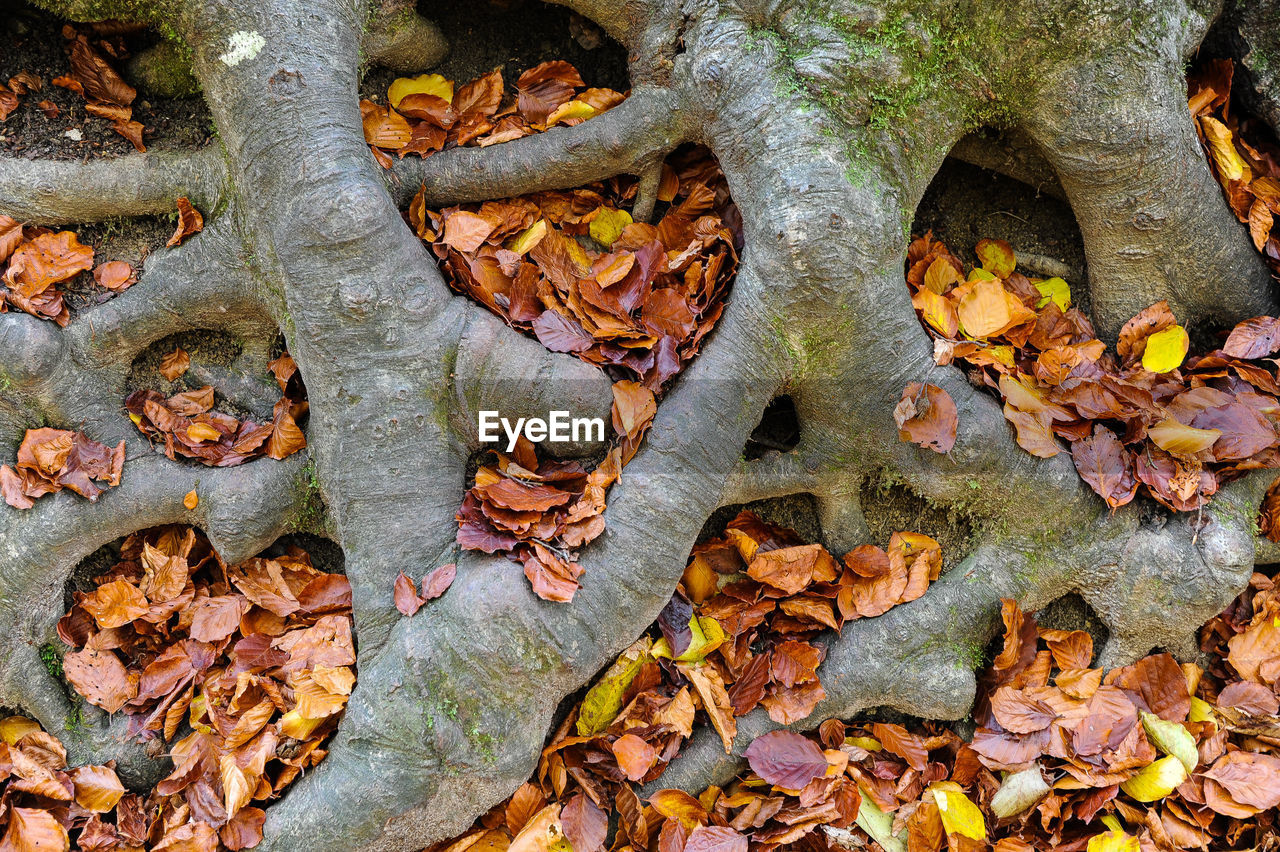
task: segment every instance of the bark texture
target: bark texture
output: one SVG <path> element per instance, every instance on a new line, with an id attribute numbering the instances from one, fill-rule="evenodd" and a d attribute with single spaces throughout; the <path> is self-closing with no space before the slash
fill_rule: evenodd
<path id="1" fill-rule="evenodd" d="M 0 314 L 0 432 L 12 447 L 27 425 L 76 425 L 105 442 L 129 441 L 124 483 L 91 506 L 62 493 L 26 512 L 0 511 L 0 644 L 0 698 L 60 731 L 71 707 L 36 652 L 52 635 L 69 571 L 97 547 L 137 528 L 174 520 L 198 523 L 228 559 L 246 557 L 297 523 L 313 477 L 329 510 L 324 530 L 343 546 L 354 595 L 360 678 L 327 760 L 270 809 L 262 850 L 412 850 L 458 832 L 528 776 L 559 700 L 581 686 L 650 623 L 669 598 L 704 519 L 719 506 L 800 492 L 816 495 L 826 541 L 835 550 L 866 540 L 862 508 L 872 482 L 889 482 L 969 513 L 981 527 L 980 546 L 918 601 L 846 627 L 822 668 L 829 697 L 813 720 L 882 705 L 933 718 L 961 718 L 974 697 L 973 658 L 997 629 L 999 597 L 1016 597 L 1028 611 L 1078 590 L 1111 629 L 1106 662 L 1122 663 L 1157 647 L 1188 651 L 1192 631 L 1246 583 L 1254 560 L 1253 520 L 1265 481 L 1250 477 L 1225 490 L 1202 517 L 1169 517 L 1132 505 L 1111 516 L 1079 480 L 1068 456 L 1040 461 L 1017 449 L 996 403 L 953 368 L 935 368 L 901 276 L 913 211 L 944 157 L 971 130 L 998 123 L 1039 151 L 1035 157 L 992 151 L 987 135 L 966 138 L 968 153 L 1066 193 L 1085 235 L 1096 320 L 1105 335 L 1146 304 L 1165 297 L 1186 323 L 1227 323 L 1275 310 L 1268 273 L 1228 210 L 1196 144 L 1180 74 L 1218 9 L 1185 0 L 858 3 L 854 0 L 558 0 L 599 23 L 629 50 L 633 96 L 598 119 L 485 149 L 458 149 L 381 171 L 364 145 L 356 97 L 363 33 L 389 11 L 354 0 L 194 0 L 165 7 L 166 23 L 187 42 L 222 144 L 185 158 L 152 154 L 81 164 L 0 161 L 0 212 L 48 224 L 157 212 L 182 193 L 215 214 L 197 238 L 153 256 L 139 285 L 58 329 L 22 314 Z M 433 205 L 503 196 L 646 170 L 686 140 L 712 147 L 744 218 L 744 261 L 718 328 L 663 402 L 646 443 L 610 496 L 607 533 L 584 552 L 584 587 L 569 607 L 539 602 L 511 562 L 455 552 L 453 537 L 479 408 L 608 412 L 610 382 L 591 366 L 547 350 L 449 289 L 396 208 L 424 183 Z M 170 462 L 152 451 L 118 410 L 130 364 L 150 343 L 182 329 L 217 329 L 242 341 L 241 371 L 261 373 L 271 341 L 282 331 L 310 391 L 309 459 L 213 471 Z M 897 440 L 891 412 L 905 384 L 926 379 L 947 389 L 960 408 L 960 438 L 946 458 Z M 802 428 L 798 447 L 746 463 L 739 452 L 771 397 L 790 393 Z M 401 618 L 390 601 L 394 577 L 458 560 L 458 580 L 413 620 Z M 663 778 L 697 788 L 724 775 L 768 717 L 743 719 L 734 757 L 703 740 Z M 69 737 L 74 760 L 123 760 L 135 784 L 155 775 L 143 757 L 116 743 L 108 719 L 93 719 Z M 232 65 L 226 50 L 235 33 L 261 35 L 263 50 Z M 181 510 L 181 495 L 199 478 L 202 499 L 195 515 Z M 405 44 L 435 51 L 426 32 Z"/>

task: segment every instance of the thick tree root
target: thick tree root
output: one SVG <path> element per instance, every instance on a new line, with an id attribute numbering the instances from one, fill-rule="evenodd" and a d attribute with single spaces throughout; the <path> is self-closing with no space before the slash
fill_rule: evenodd
<path id="1" fill-rule="evenodd" d="M 86 161 L 36 161 L 0 156 L 0 213 L 22 221 L 50 225 L 90 222 L 119 217 L 168 214 L 176 211 L 175 200 L 185 195 L 202 212 L 214 209 L 222 195 L 225 164 L 216 147 L 207 147 L 196 152 L 179 154 L 156 152 L 128 155 L 114 159 L 97 159 Z"/>

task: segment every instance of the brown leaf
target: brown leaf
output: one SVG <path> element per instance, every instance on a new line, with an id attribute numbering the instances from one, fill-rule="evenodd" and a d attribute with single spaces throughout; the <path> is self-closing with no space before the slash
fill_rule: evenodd
<path id="1" fill-rule="evenodd" d="M 894 418 L 899 427 L 899 438 L 939 453 L 948 453 L 953 447 L 957 438 L 958 413 L 953 400 L 944 389 L 931 384 L 910 383 L 904 389 L 900 402 L 894 410 Z"/>
<path id="2" fill-rule="evenodd" d="M 815 582 L 829 582 L 834 580 L 838 573 L 835 560 L 825 548 L 818 544 L 812 544 L 781 548 L 757 553 L 748 565 L 747 575 L 789 594 L 796 594 Z"/>
<path id="3" fill-rule="evenodd" d="M 121 292 L 138 281 L 137 271 L 128 263 L 121 261 L 108 261 L 97 266 L 94 271 L 94 279 L 98 285 L 114 292 Z"/>
<path id="4" fill-rule="evenodd" d="M 203 229 L 203 218 L 199 211 L 194 208 L 188 199 L 184 196 L 177 199 L 176 204 L 179 216 L 177 226 L 173 234 L 166 243 L 167 248 L 179 245 L 192 235 Z"/>
<path id="5" fill-rule="evenodd" d="M 1259 251 L 1263 251 L 1268 241 L 1273 224 L 1273 215 L 1265 202 L 1260 199 L 1256 199 L 1251 206 L 1248 215 L 1248 224 L 1251 238 L 1255 247 Z"/>
<path id="6" fill-rule="evenodd" d="M 1113 510 L 1130 502 L 1136 494 L 1139 483 L 1135 476 L 1131 458 L 1112 431 L 1099 424 L 1095 424 L 1092 436 L 1072 443 L 1073 461 L 1080 476 Z"/>
<path id="7" fill-rule="evenodd" d="M 1232 329 L 1222 350 L 1225 354 L 1232 357 L 1246 359 L 1254 359 L 1266 357 L 1280 350 L 1280 319 L 1267 316 L 1259 316 L 1240 322 Z"/>
<path id="8" fill-rule="evenodd" d="M 620 768 L 631 782 L 640 782 L 644 777 L 657 759 L 657 753 L 653 746 L 634 734 L 625 734 L 612 744 L 611 748 Z"/>
<path id="9" fill-rule="evenodd" d="M 10 810 L 8 827 L 0 844 L 0 848 L 6 852 L 67 852 L 70 846 L 67 832 L 50 811 L 34 808 L 14 807 Z"/>
<path id="10" fill-rule="evenodd" d="M 598 852 L 604 845 L 608 831 L 608 815 L 594 804 L 584 793 L 578 793 L 573 796 L 561 811 L 561 820 L 564 833 L 575 852 Z"/>
<path id="11" fill-rule="evenodd" d="M 69 653 L 63 658 L 63 670 L 68 683 L 89 702 L 111 713 L 115 713 L 136 696 L 138 691 L 138 682 L 136 678 L 131 678 L 127 670 L 113 651 L 86 648 L 80 651 Z"/>
<path id="12" fill-rule="evenodd" d="M 699 826 L 693 830 L 684 846 L 684 852 L 747 852 L 749 844 L 747 837 L 731 827 L 715 826 Z"/>
<path id="13" fill-rule="evenodd" d="M 113 810 L 126 791 L 114 769 L 107 766 L 82 766 L 72 771 L 71 775 L 75 790 L 75 800 L 78 805 L 86 810 L 97 813 L 107 813 Z"/>
<path id="14" fill-rule="evenodd" d="M 175 381 L 189 369 L 191 363 L 189 355 L 182 347 L 177 348 L 164 356 L 159 367 L 159 371 L 168 381 Z"/>

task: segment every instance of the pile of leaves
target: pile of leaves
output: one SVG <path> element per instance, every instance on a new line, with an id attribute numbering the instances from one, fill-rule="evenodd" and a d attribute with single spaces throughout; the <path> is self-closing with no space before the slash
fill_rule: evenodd
<path id="1" fill-rule="evenodd" d="M 1201 644 L 1211 661 L 1207 671 L 1160 653 L 1108 672 L 1092 666 L 1094 641 L 1086 631 L 1041 628 L 1011 600 L 1003 601 L 1004 636 L 992 664 L 980 674 L 973 735 L 967 740 L 943 723 L 825 720 L 806 736 L 782 730 L 759 737 L 745 751 L 749 769 L 724 788 L 710 787 L 696 797 L 677 790 L 658 790 L 643 803 L 631 785 L 659 778 L 705 705 L 693 670 L 727 671 L 725 650 L 737 642 L 699 619 L 683 661 L 670 660 L 673 607 L 658 621 L 663 638 L 646 637 L 603 674 L 545 748 L 536 777 L 478 822 L 471 832 L 436 849 L 535 850 L 614 850 L 762 852 L 788 846 L 819 852 L 867 848 L 891 852 L 1085 850 L 1089 852 L 1171 852 L 1183 849 L 1273 849 L 1280 796 L 1280 593 L 1274 579 L 1257 573 L 1246 592 L 1201 631 Z M 695 553 L 680 590 L 698 587 Z"/>
<path id="2" fill-rule="evenodd" d="M 573 65 L 561 60 L 553 60 L 528 69 L 517 80 L 515 93 L 507 94 L 500 69 L 464 84 L 455 91 L 455 83 L 436 73 L 394 80 L 388 89 L 386 107 L 364 98 L 360 103 L 365 138 L 378 162 L 388 168 L 393 164 L 388 154 L 428 156 L 443 149 L 461 146 L 485 147 L 546 130 L 557 125 L 573 126 L 622 102 L 626 95 L 607 88 L 588 88 Z"/>
<path id="3" fill-rule="evenodd" d="M 702 341 L 721 314 L 742 245 L 741 222 L 717 163 L 705 148 L 693 147 L 677 152 L 664 165 L 657 197 L 661 204 L 656 226 L 634 221 L 624 206 L 636 196 L 637 182 L 627 175 L 572 190 L 537 193 L 510 199 L 427 210 L 420 192 L 409 209 L 409 222 L 434 251 L 451 286 L 489 308 L 516 329 L 532 334 L 551 351 L 565 352 L 638 381 L 655 392 L 696 355 Z"/>
<path id="4" fill-rule="evenodd" d="M 1235 115 L 1230 112 L 1230 93 L 1234 69 L 1232 59 L 1205 61 L 1189 75 L 1189 104 L 1199 137 L 1208 154 L 1211 167 L 1223 190 L 1230 207 L 1241 222 L 1247 224 L 1253 245 L 1261 252 L 1275 274 L 1280 278 L 1280 236 L 1273 235 L 1274 218 L 1280 214 L 1280 150 L 1272 143 L 1266 130 L 1256 119 Z"/>
<path id="5" fill-rule="evenodd" d="M 43 427 L 27 430 L 18 450 L 14 467 L 0 464 L 0 491 L 6 503 L 16 509 L 31 509 L 38 497 L 68 489 L 94 502 L 105 489 L 120 485 L 125 457 L 125 445 L 123 440 L 113 449 L 91 439 L 82 432 Z"/>
<path id="6" fill-rule="evenodd" d="M 1200 509 L 1222 484 L 1252 469 L 1280 467 L 1280 389 L 1270 356 L 1280 349 L 1280 319 L 1262 316 L 1239 323 L 1216 350 L 1188 359 L 1189 337 L 1164 301 L 1147 308 L 1123 325 L 1114 354 L 1098 339 L 1088 318 L 1072 305 L 1070 287 L 1063 279 L 1034 280 L 1016 272 L 1016 257 L 1005 241 L 982 240 L 975 249 L 982 265 L 970 270 L 942 243 L 928 234 L 910 243 L 906 279 L 922 323 L 934 339 L 936 363 L 962 362 L 969 368 L 971 380 L 998 391 L 1020 447 L 1043 459 L 1064 451 L 1057 439 L 1067 440 L 1079 476 L 1114 509 L 1130 502 L 1141 490 L 1176 512 Z M 929 384 L 925 414 L 901 420 L 904 439 L 937 439 L 938 421 L 945 417 L 954 443 L 956 408 L 944 391 Z M 908 387 L 903 403 L 920 393 Z"/>
<path id="7" fill-rule="evenodd" d="M 149 438 L 163 440 L 165 455 L 172 460 L 179 455 L 216 467 L 234 466 L 264 455 L 274 459 L 282 459 L 306 447 L 306 438 L 297 422 L 308 410 L 305 387 L 293 359 L 286 352 L 268 364 L 282 392 L 282 397 L 274 406 L 272 422 L 260 424 L 214 410 L 215 390 L 210 386 L 180 392 L 167 398 L 155 391 L 143 389 L 132 392 L 123 402 L 131 420 Z M 165 358 L 160 371 L 172 382 L 189 368 L 189 355 L 179 347 Z"/>
<path id="8" fill-rule="evenodd" d="M 350 586 L 345 576 L 317 571 L 306 552 L 291 546 L 283 554 L 226 565 L 196 529 L 172 525 L 132 535 L 123 543 L 118 564 L 95 580 L 93 592 L 75 592 L 73 608 L 58 622 L 58 635 L 73 649 L 62 661 L 66 679 L 82 698 L 110 713 L 128 713 L 130 735 L 166 746 L 176 768 L 145 798 L 119 796 L 96 807 L 66 808 L 74 792 L 68 784 L 40 788 L 49 811 L 65 831 L 78 832 L 81 849 L 136 848 L 206 850 L 250 848 L 260 840 L 265 804 L 326 755 L 322 742 L 334 731 L 355 681 Z"/>
<path id="9" fill-rule="evenodd" d="M 709 817 L 715 798 L 699 801 L 680 791 L 664 790 L 643 806 L 633 786 L 658 779 L 692 733 L 699 716 L 714 727 L 728 752 L 736 734 L 736 718 L 762 704 L 780 724 L 802 720 L 824 695 L 816 669 L 826 653 L 818 640 L 852 619 L 881 614 L 894 605 L 920 596 L 941 567 L 941 551 L 935 540 L 914 533 L 896 533 L 885 551 L 869 545 L 858 548 L 839 562 L 819 544 L 803 544 L 794 532 L 765 522 L 745 511 L 728 524 L 724 535 L 696 546 L 677 591 L 652 629 L 602 674 L 560 726 L 544 750 L 535 777 L 479 821 L 471 833 L 439 849 L 546 850 L 567 839 L 575 852 L 597 852 L 604 847 L 610 813 L 616 811 L 618 830 L 612 848 L 657 849 L 667 852 L 746 849 L 745 831 L 753 819 L 761 824 L 779 814 L 779 808 L 756 806 L 732 828 L 729 821 Z M 760 835 L 760 843 L 784 843 L 795 828 L 777 826 L 800 812 L 823 819 L 853 819 L 859 797 L 854 784 L 834 777 L 832 783 L 775 821 L 773 833 Z"/>
<path id="10" fill-rule="evenodd" d="M 637 450 L 658 409 L 654 392 L 634 381 L 622 380 L 613 384 L 612 426 L 615 438 L 603 461 L 589 472 L 579 461 L 540 458 L 536 446 L 520 435 L 511 454 L 493 451 L 494 462 L 477 467 L 473 486 L 468 491 L 456 516 L 459 526 L 456 539 L 461 548 L 503 554 L 521 564 L 535 594 L 547 601 L 570 602 L 579 587 L 582 569 L 576 562 L 578 550 L 603 533 L 607 491 Z"/>
<path id="11" fill-rule="evenodd" d="M 147 151 L 143 141 L 144 126 L 132 118 L 132 105 L 137 95 L 136 90 L 122 79 L 106 57 L 118 60 L 127 58 L 128 50 L 120 34 L 102 36 L 89 29 L 86 33 L 67 23 L 62 31 L 71 67 L 71 74 L 54 78 L 51 83 L 83 96 L 86 101 L 85 109 L 90 114 L 110 121 L 112 129 L 129 141 L 139 153 Z"/>

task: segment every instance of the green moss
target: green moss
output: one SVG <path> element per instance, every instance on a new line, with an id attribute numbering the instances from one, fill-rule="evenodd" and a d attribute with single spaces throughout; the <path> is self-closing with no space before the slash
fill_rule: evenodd
<path id="1" fill-rule="evenodd" d="M 52 678 L 59 680 L 63 680 L 65 676 L 62 661 L 62 656 L 58 648 L 51 643 L 47 643 L 40 646 L 38 653 L 42 663 Z"/>
<path id="2" fill-rule="evenodd" d="M 327 532 L 326 525 L 328 518 L 327 508 L 322 496 L 320 482 L 314 460 L 309 458 L 304 467 L 302 473 L 301 490 L 297 501 L 298 509 L 289 526 L 291 532 L 310 532 L 322 535 Z"/>

